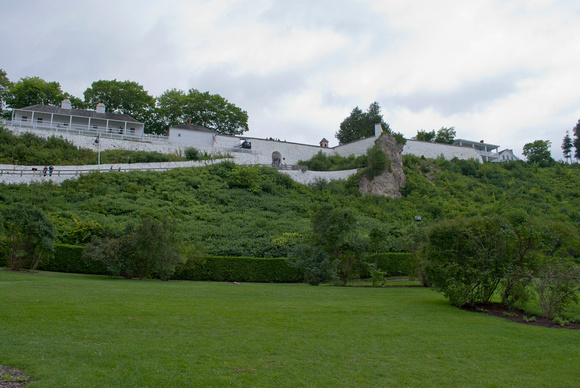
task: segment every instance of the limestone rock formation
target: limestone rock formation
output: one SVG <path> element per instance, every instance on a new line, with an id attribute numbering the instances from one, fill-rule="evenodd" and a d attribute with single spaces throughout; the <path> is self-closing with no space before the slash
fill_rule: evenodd
<path id="1" fill-rule="evenodd" d="M 391 162 L 390 172 L 388 168 L 379 175 L 374 177 L 366 174 L 362 177 L 359 183 L 359 191 L 364 195 L 370 194 L 395 198 L 401 197 L 400 189 L 406 184 L 406 177 L 403 168 L 401 155 L 404 145 L 397 142 L 394 136 L 384 132 L 377 140 L 375 144 L 379 144 Z"/>

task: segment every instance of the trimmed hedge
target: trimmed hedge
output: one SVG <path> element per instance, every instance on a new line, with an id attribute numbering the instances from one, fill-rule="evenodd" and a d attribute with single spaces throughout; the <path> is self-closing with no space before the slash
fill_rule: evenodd
<path id="1" fill-rule="evenodd" d="M 301 271 L 290 267 L 284 258 L 267 258 L 233 257 L 210 256 L 202 259 L 194 260 L 190 260 L 178 268 L 172 276 L 172 279 L 183 280 L 198 280 L 250 282 L 265 282 L 288 283 L 303 282 L 304 276 Z"/>
<path id="2" fill-rule="evenodd" d="M 258 258 L 236 257 L 222 257 L 211 256 L 195 261 L 191 260 L 179 266 L 171 278 L 177 280 L 199 280 L 253 282 L 302 282 L 304 278 L 303 273 L 296 269 L 290 268 L 284 258 Z M 100 262 L 88 262 L 83 259 L 84 247 L 64 244 L 55 244 L 54 256 L 49 260 L 42 262 L 37 269 L 47 271 L 106 275 L 110 274 L 105 265 Z"/>
<path id="3" fill-rule="evenodd" d="M 49 260 L 41 262 L 38 268 L 40 270 L 58 272 L 75 273 L 91 274 L 108 275 L 109 273 L 105 265 L 100 262 L 88 262 L 83 259 L 82 255 L 84 250 L 84 246 L 76 246 L 64 244 L 55 244 L 55 249 L 53 257 Z"/>
<path id="4" fill-rule="evenodd" d="M 242 257 L 209 256 L 195 260 L 190 260 L 177 268 L 171 279 L 180 280 L 220 281 L 294 283 L 304 282 L 304 275 L 301 270 L 290 267 L 284 258 L 264 258 Z M 84 247 L 64 244 L 55 244 L 54 256 L 49 260 L 41 263 L 37 269 L 41 270 L 59 272 L 110 275 L 105 265 L 100 262 L 87 262 L 83 258 Z M 366 259 L 370 263 L 377 263 L 380 270 L 387 272 L 387 276 L 413 276 L 415 272 L 415 260 L 413 255 L 408 253 L 384 253 L 371 256 Z M 355 270 L 361 278 L 370 278 L 369 267 L 363 265 Z"/>
<path id="5" fill-rule="evenodd" d="M 414 256 L 409 253 L 382 253 L 371 255 L 367 258 L 367 262 L 372 263 L 377 263 L 378 269 L 387 273 L 387 276 L 414 276 L 416 271 L 416 264 Z M 370 272 L 368 268 L 360 267 L 359 272 L 361 278 L 370 278 Z"/>

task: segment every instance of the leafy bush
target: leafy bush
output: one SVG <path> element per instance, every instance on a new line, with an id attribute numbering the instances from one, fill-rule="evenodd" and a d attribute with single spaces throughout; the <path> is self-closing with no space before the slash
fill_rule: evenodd
<path id="1" fill-rule="evenodd" d="M 322 283 L 337 282 L 337 260 L 330 257 L 326 251 L 319 246 L 311 246 L 305 245 L 295 248 L 290 254 L 290 258 L 286 261 L 290 267 L 295 268 L 304 273 L 304 281 L 311 285 L 318 285 Z"/>
<path id="2" fill-rule="evenodd" d="M 580 291 L 580 266 L 569 260 L 558 258 L 560 259 L 551 260 L 542 266 L 535 278 L 534 286 L 539 296 L 539 302 L 542 312 L 545 317 L 553 319 L 561 310 L 570 304 L 578 302 L 578 291 Z"/>
<path id="3" fill-rule="evenodd" d="M 355 158 L 354 154 L 346 157 L 334 154 L 332 156 L 320 151 L 308 161 L 299 160 L 297 164 L 307 166 L 309 170 L 316 171 L 333 171 L 354 169 L 359 168 L 363 168 L 367 166 L 367 155 L 361 155 Z"/>
<path id="4" fill-rule="evenodd" d="M 24 203 L 19 203 L 8 206 L 5 210 L 5 214 L 2 225 L 0 227 L 4 233 L 0 237 L 0 241 L 6 263 L 10 270 L 17 271 L 25 269 L 34 270 L 44 260 L 49 258 L 52 254 L 54 250 L 54 242 L 56 235 L 56 231 L 53 224 L 42 210 L 30 204 Z"/>
<path id="5" fill-rule="evenodd" d="M 437 290 L 443 292 L 452 304 L 460 307 L 464 305 L 472 306 L 478 303 L 488 303 L 496 290 L 504 275 L 504 268 L 508 259 L 506 241 L 503 237 L 510 230 L 501 219 L 493 217 L 484 217 L 467 220 L 446 221 L 435 225 L 428 231 L 428 241 L 426 247 L 426 255 L 428 259 L 425 268 L 426 280 Z"/>
<path id="6" fill-rule="evenodd" d="M 104 264 L 112 275 L 120 275 L 129 279 L 135 277 L 142 279 L 156 276 L 162 280 L 168 280 L 178 264 L 183 261 L 182 248 L 179 244 L 180 238 L 176 225 L 166 219 L 160 221 L 147 217 L 142 219 L 138 225 L 130 225 L 118 236 L 110 236 L 102 238 L 97 237 L 92 240 L 83 254 L 85 259 L 99 262 Z"/>
<path id="7" fill-rule="evenodd" d="M 187 160 L 199 160 L 201 155 L 201 154 L 199 150 L 193 147 L 189 147 L 184 150 L 184 153 Z"/>
<path id="8" fill-rule="evenodd" d="M 367 156 L 368 166 L 367 171 L 372 177 L 377 176 L 383 173 L 386 169 L 391 173 L 391 161 L 387 157 L 381 146 L 377 144 L 371 148 L 367 152 Z"/>

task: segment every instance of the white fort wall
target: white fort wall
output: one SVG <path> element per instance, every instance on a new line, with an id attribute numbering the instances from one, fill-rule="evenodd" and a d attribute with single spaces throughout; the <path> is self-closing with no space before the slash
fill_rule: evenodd
<path id="1" fill-rule="evenodd" d="M 468 160 L 472 159 L 476 160 L 482 164 L 482 156 L 474 149 L 446 144 L 434 143 L 412 140 L 407 140 L 402 153 L 404 155 L 409 155 L 423 156 L 426 158 L 431 158 L 435 159 L 442 156 L 447 160 L 455 158 Z"/>
<path id="2" fill-rule="evenodd" d="M 229 154 L 235 163 L 241 165 L 271 165 L 273 152 L 280 154 L 282 167 L 297 164 L 299 160 L 308 160 L 319 152 L 344 156 L 365 154 L 375 143 L 376 137 L 371 137 L 331 148 L 282 141 L 221 135 L 214 136 L 211 132 L 199 132 L 195 133 L 184 133 L 176 138 L 175 133 L 167 140 L 134 141 L 100 138 L 99 146 L 101 150 L 118 149 L 140 151 L 154 151 L 169 154 L 182 154 L 186 148 L 194 147 L 203 152 Z M 57 184 L 66 179 L 73 179 L 83 173 L 97 170 L 99 166 L 56 166 L 52 177 L 45 177 L 41 172 L 44 166 L 23 166 L 1 165 L 0 183 L 28 183 L 34 181 L 40 182 L 50 180 Z M 408 140 L 402 153 L 431 158 L 443 157 L 448 160 L 455 158 L 482 160 L 480 155 L 474 149 L 450 145 Z M 30 132 L 42 137 L 56 136 L 64 138 L 81 148 L 96 150 L 95 137 L 29 128 L 8 127 L 16 134 Z M 209 162 L 173 162 L 163 163 L 101 165 L 101 171 L 120 170 L 124 171 L 135 170 L 163 170 L 178 168 L 201 166 Z M 280 171 L 291 176 L 296 182 L 311 183 L 318 179 L 330 180 L 335 179 L 345 179 L 357 171 L 352 170 L 333 172 L 297 171 L 289 169 Z M 252 146 L 250 150 L 239 148 L 243 140 L 251 141 Z M 31 172 L 34 167 L 37 172 Z"/>
<path id="3" fill-rule="evenodd" d="M 238 136 L 215 135 L 215 142 L 211 133 L 197 133 L 198 136 L 178 137 L 171 136 L 169 140 L 153 140 L 145 142 L 100 138 L 100 150 L 114 149 L 152 151 L 170 154 L 182 154 L 187 147 L 194 147 L 204 152 L 213 153 L 229 153 L 239 160 L 240 164 L 272 164 L 272 153 L 277 152 L 281 155 L 282 164 L 294 165 L 300 160 L 307 160 L 321 151 L 327 154 L 337 154 L 342 156 L 361 155 L 374 145 L 376 138 L 371 137 L 331 148 L 323 148 L 319 146 L 273 140 L 261 139 Z M 430 158 L 436 158 L 442 155 L 445 159 L 450 160 L 456 157 L 460 159 L 474 159 L 482 162 L 481 157 L 475 149 L 450 145 L 411 140 L 407 140 L 402 153 L 404 155 L 408 154 Z M 9 127 L 16 135 L 22 132 L 30 132 L 42 137 L 58 136 L 66 139 L 81 148 L 97 150 L 94 137 L 27 128 Z M 241 149 L 240 144 L 245 138 L 253 144 L 250 150 Z"/>

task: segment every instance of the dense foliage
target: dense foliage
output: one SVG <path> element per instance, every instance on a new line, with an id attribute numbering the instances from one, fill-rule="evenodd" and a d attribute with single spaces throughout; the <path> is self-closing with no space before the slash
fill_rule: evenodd
<path id="1" fill-rule="evenodd" d="M 449 219 L 491 214 L 502 214 L 511 209 L 519 209 L 539 219 L 563 221 L 576 231 L 580 225 L 580 170 L 576 165 L 541 168 L 523 163 L 487 164 L 465 161 L 428 160 L 411 156 L 404 156 L 404 167 L 407 177 L 407 184 L 402 191 L 405 197 L 398 199 L 359 195 L 357 180 L 320 182 L 310 187 L 295 183 L 289 177 L 270 168 L 238 166 L 229 162 L 197 169 L 181 169 L 164 172 L 144 172 L 93 174 L 65 182 L 59 186 L 47 184 L 17 185 L 0 185 L 1 208 L 13 203 L 33 203 L 43 209 L 56 226 L 58 242 L 72 244 L 87 243 L 86 236 L 102 235 L 104 230 L 122 229 L 128 222 L 149 216 L 159 219 L 170 217 L 178 222 L 187 240 L 198 241 L 209 254 L 227 256 L 284 257 L 290 247 L 300 244 L 309 225 L 313 205 L 322 203 L 341 208 L 348 208 L 355 214 L 363 236 L 376 228 L 384 228 L 388 243 L 383 249 L 389 251 L 401 250 L 407 227 L 415 225 L 414 216 L 421 215 L 423 225 Z"/>

